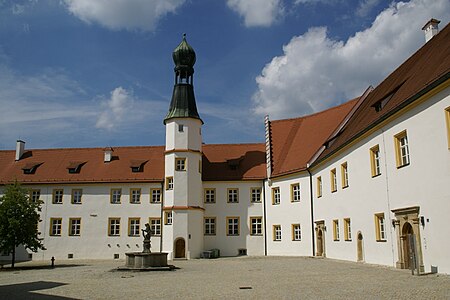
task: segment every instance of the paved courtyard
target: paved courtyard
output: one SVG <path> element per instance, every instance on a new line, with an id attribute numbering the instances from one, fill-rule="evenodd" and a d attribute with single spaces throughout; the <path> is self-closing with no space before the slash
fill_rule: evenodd
<path id="1" fill-rule="evenodd" d="M 56 268 L 50 269 L 42 262 L 19 263 L 14 271 L 5 269 L 0 271 L 0 299 L 62 299 L 66 298 L 89 299 L 219 299 L 227 298 L 239 299 L 450 299 L 450 276 L 433 274 L 422 276 L 412 276 L 410 272 L 387 267 L 324 259 L 301 257 L 239 257 L 208 260 L 173 261 L 179 269 L 173 271 L 133 272 L 115 271 L 116 268 L 123 265 L 125 261 L 64 261 L 56 262 Z"/>

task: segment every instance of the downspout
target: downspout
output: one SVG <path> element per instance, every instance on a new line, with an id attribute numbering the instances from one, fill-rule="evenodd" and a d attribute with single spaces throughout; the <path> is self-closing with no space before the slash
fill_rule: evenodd
<path id="1" fill-rule="evenodd" d="M 313 196 L 313 192 L 312 173 L 311 173 L 309 168 L 309 164 L 308 163 L 306 171 L 307 170 L 309 174 L 310 190 L 310 202 L 311 222 L 311 228 L 312 236 L 311 234 L 312 242 L 312 256 L 315 256 L 315 240 L 314 221 L 314 215 Z"/>
<path id="2" fill-rule="evenodd" d="M 163 248 L 162 250 L 163 244 L 163 237 L 164 219 L 163 211 L 164 203 L 164 182 L 165 181 L 161 182 L 161 209 L 160 213 L 161 219 L 161 229 L 160 246 L 160 252 L 163 252 Z M 151 198 L 151 195 L 150 196 Z"/>
<path id="3" fill-rule="evenodd" d="M 265 178 L 262 182 L 263 184 L 262 188 L 263 194 L 263 213 L 264 231 L 264 256 L 267 256 L 267 235 L 266 212 L 266 199 L 265 194 L 266 196 L 265 189 L 265 183 L 266 179 Z"/>

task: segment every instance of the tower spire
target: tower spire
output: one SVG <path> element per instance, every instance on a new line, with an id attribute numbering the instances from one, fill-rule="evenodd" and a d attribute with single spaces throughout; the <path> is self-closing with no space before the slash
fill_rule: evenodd
<path id="1" fill-rule="evenodd" d="M 166 124 L 167 120 L 173 118 L 191 118 L 198 119 L 203 122 L 200 117 L 197 110 L 193 86 L 193 79 L 194 69 L 193 67 L 196 61 L 196 55 L 194 49 L 186 42 L 186 34 L 183 34 L 183 38 L 181 42 L 174 50 L 172 55 L 175 66 L 174 70 L 175 74 L 175 82 L 169 110 L 164 120 L 164 124 Z"/>

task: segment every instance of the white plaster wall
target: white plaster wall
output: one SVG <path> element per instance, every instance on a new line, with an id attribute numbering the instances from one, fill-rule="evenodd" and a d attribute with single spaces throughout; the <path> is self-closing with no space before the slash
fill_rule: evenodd
<path id="1" fill-rule="evenodd" d="M 312 248 L 312 244 L 310 200 L 310 189 L 309 174 L 305 172 L 294 175 L 272 180 L 272 185 L 266 184 L 266 199 L 267 221 L 267 247 L 268 255 L 295 255 L 308 256 L 313 255 Z M 301 197 L 299 202 L 291 202 L 291 184 L 296 184 L 300 184 Z M 300 224 L 302 235 L 301 241 L 293 241 L 292 236 L 292 224 Z M 272 204 L 272 188 L 280 187 L 280 204 L 276 205 Z M 274 241 L 273 230 L 273 225 L 281 225 L 282 235 L 281 241 Z"/>
<path id="2" fill-rule="evenodd" d="M 260 187 L 262 193 L 263 186 L 262 181 L 232 181 L 228 182 L 203 182 L 203 188 L 216 188 L 216 203 L 204 203 L 205 210 L 204 217 L 216 217 L 216 236 L 204 236 L 204 250 L 214 249 L 220 249 L 221 256 L 234 256 L 238 255 L 238 249 L 247 249 L 247 255 L 264 255 L 264 235 L 258 236 L 250 236 L 250 217 L 264 217 L 263 212 L 263 193 L 261 196 L 261 203 L 251 203 L 251 188 L 256 187 Z M 227 230 L 226 217 L 240 217 L 240 232 L 239 236 L 227 236 Z M 239 188 L 239 203 L 228 203 L 228 188 Z M 263 228 L 264 226 L 264 218 L 263 220 Z"/>
<path id="3" fill-rule="evenodd" d="M 201 151 L 202 140 L 201 133 L 201 128 L 202 124 L 200 120 L 196 119 L 188 118 L 176 118 L 169 120 L 166 124 L 166 150 L 181 149 L 185 149 L 196 150 Z M 178 129 L 178 125 L 184 125 L 183 132 L 181 132 Z"/>
<path id="4" fill-rule="evenodd" d="M 68 258 L 69 253 L 73 254 L 73 259 L 112 259 L 115 254 L 119 254 L 120 258 L 124 258 L 126 252 L 137 251 L 142 251 L 142 235 L 138 237 L 128 237 L 128 217 L 139 217 L 141 229 L 148 222 L 150 217 L 160 218 L 161 212 L 161 204 L 150 203 L 150 188 L 162 188 L 160 183 L 135 184 L 117 184 L 49 185 L 32 186 L 32 188 L 41 190 L 41 200 L 45 201 L 42 207 L 41 220 L 39 227 L 44 244 L 47 250 L 33 254 L 33 260 L 49 260 L 52 256 L 59 260 Z M 120 236 L 108 236 L 108 221 L 109 217 L 121 217 L 121 223 Z M 69 236 L 69 218 L 81 218 L 81 236 Z M 62 227 L 61 236 L 50 236 L 50 218 L 62 218 Z M 122 188 L 121 204 L 115 204 L 110 203 L 110 188 Z M 129 202 L 130 188 L 141 188 L 141 204 L 133 204 Z M 64 189 L 63 204 L 52 204 L 52 192 L 54 188 Z M 71 204 L 71 189 L 83 189 L 82 204 Z M 160 237 L 154 236 L 152 240 L 152 251 L 160 251 Z"/>
<path id="5" fill-rule="evenodd" d="M 448 146 L 444 109 L 450 106 L 449 89 L 446 89 L 398 118 L 325 163 L 314 171 L 315 220 L 324 220 L 327 228 L 325 235 L 327 257 L 356 261 L 356 233 L 360 230 L 364 237 L 364 256 L 366 262 L 394 266 L 398 256 L 396 233 L 390 221 L 395 218 L 391 210 L 415 206 L 420 206 L 419 215 L 429 220 L 420 231 L 424 263 L 426 272 L 431 271 L 431 265 L 438 266 L 438 272 L 450 273 L 450 263 L 446 255 L 450 252 L 450 242 L 444 237 L 449 236 L 450 230 L 446 220 L 450 214 L 450 207 L 448 203 L 450 192 L 448 185 L 450 181 L 450 152 Z M 394 136 L 407 129 L 411 164 L 397 169 L 395 155 Z M 381 162 L 381 176 L 371 178 L 369 149 L 377 144 L 380 146 Z M 377 242 L 375 238 L 375 227 L 374 214 L 384 212 L 386 220 L 387 242 Z M 349 188 L 342 189 L 340 181 L 341 175 L 340 164 L 347 161 L 349 177 Z M 351 218 L 353 239 L 349 241 L 344 241 L 344 218 Z M 330 171 L 336 167 L 338 180 L 338 190 L 334 193 L 330 193 Z M 333 241 L 332 219 L 339 219 L 341 241 Z M 316 198 L 316 176 L 322 176 L 323 194 L 321 198 Z"/>

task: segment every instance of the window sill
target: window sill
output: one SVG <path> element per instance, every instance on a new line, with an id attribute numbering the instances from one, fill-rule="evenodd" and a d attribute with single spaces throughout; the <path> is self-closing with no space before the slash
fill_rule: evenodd
<path id="1" fill-rule="evenodd" d="M 410 163 L 406 163 L 408 164 L 398 165 L 397 164 L 397 169 L 401 169 L 402 168 L 410 165 Z"/>
<path id="2" fill-rule="evenodd" d="M 272 203 L 272 205 L 280 205 L 280 203 Z"/>
<path id="3" fill-rule="evenodd" d="M 115 204 L 121 204 L 121 202 L 111 202 L 109 203 L 114 205 Z"/>
<path id="4" fill-rule="evenodd" d="M 352 239 L 345 239 L 346 242 L 352 242 Z"/>
<path id="5" fill-rule="evenodd" d="M 236 237 L 240 235 L 238 234 L 227 234 L 227 236 L 234 237 Z"/>
<path id="6" fill-rule="evenodd" d="M 76 205 L 81 205 L 83 203 L 76 203 L 72 202 L 71 204 Z"/>
<path id="7" fill-rule="evenodd" d="M 298 240 L 294 239 L 292 241 L 296 242 L 300 242 L 302 240 Z"/>
<path id="8" fill-rule="evenodd" d="M 204 234 L 204 236 L 216 236 L 216 234 Z"/>
<path id="9" fill-rule="evenodd" d="M 150 204 L 161 204 L 161 202 L 150 202 Z"/>
<path id="10" fill-rule="evenodd" d="M 373 178 L 375 178 L 381 175 L 381 173 L 377 174 L 373 174 L 372 177 Z"/>
<path id="11" fill-rule="evenodd" d="M 261 234 L 250 234 L 250 236 L 264 236 Z"/>
<path id="12" fill-rule="evenodd" d="M 339 239 L 334 239 L 333 241 L 337 242 L 341 241 Z"/>
<path id="13" fill-rule="evenodd" d="M 349 187 L 349 185 L 345 185 L 347 186 L 342 186 L 342 189 L 345 189 Z"/>
<path id="14" fill-rule="evenodd" d="M 376 240 L 376 242 L 387 242 L 387 240 Z"/>
<path id="15" fill-rule="evenodd" d="M 331 193 L 333 193 L 337 192 L 337 189 L 333 190 L 331 190 Z"/>
<path id="16" fill-rule="evenodd" d="M 298 200 L 291 200 L 291 203 L 299 203 L 302 201 Z"/>
<path id="17" fill-rule="evenodd" d="M 130 204 L 141 204 L 141 202 L 130 202 Z"/>
<path id="18" fill-rule="evenodd" d="M 281 240 L 272 240 L 275 242 L 281 242 Z"/>

